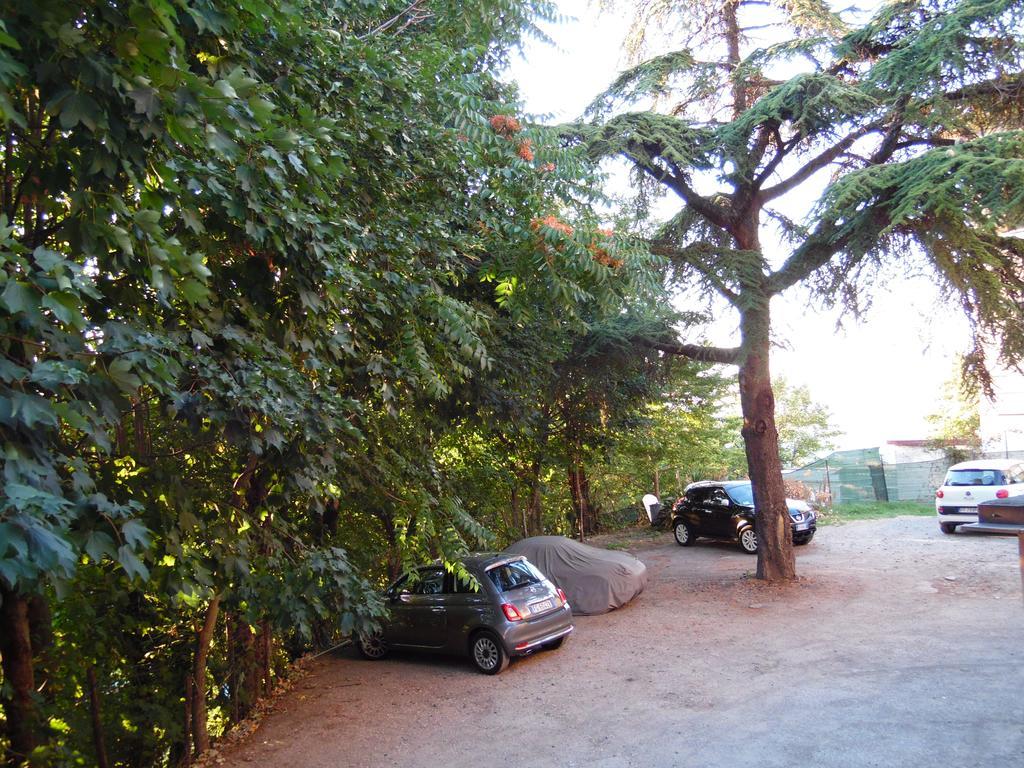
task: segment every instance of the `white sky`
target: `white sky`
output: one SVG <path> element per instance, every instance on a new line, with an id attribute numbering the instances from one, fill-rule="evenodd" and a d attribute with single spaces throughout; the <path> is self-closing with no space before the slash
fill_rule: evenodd
<path id="1" fill-rule="evenodd" d="M 776 338 L 784 346 L 773 350 L 772 373 L 808 387 L 814 399 L 828 406 L 842 435 L 838 439 L 839 449 L 877 446 L 891 439 L 915 439 L 928 437 L 929 428 L 923 417 L 936 410 L 941 385 L 956 371 L 956 356 L 968 350 L 968 327 L 957 305 L 945 302 L 931 279 L 898 275 L 873 288 L 873 306 L 861 321 L 846 317 L 843 328 L 837 329 L 838 312 L 812 309 L 798 287 L 773 301 L 773 316 Z M 545 116 L 545 121 L 560 122 L 577 118 L 595 96 L 627 65 L 621 48 L 629 18 L 599 13 L 595 5 L 584 0 L 559 0 L 562 22 L 543 26 L 555 45 L 528 41 L 522 56 L 513 60 L 508 76 L 518 82 L 527 113 Z M 725 315 L 707 331 L 706 340 L 719 345 L 735 344 L 737 318 Z"/>

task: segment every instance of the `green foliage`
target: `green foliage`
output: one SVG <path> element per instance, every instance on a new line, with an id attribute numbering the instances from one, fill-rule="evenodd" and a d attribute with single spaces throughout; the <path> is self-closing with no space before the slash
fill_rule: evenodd
<path id="1" fill-rule="evenodd" d="M 758 498 L 777 512 L 758 523 L 768 530 L 786 524 L 777 444 L 770 438 L 774 407 L 769 380 L 772 299 L 803 283 L 820 302 L 858 312 L 886 260 L 924 255 L 953 301 L 959 301 L 974 328 L 974 346 L 965 367 L 985 390 L 991 388 L 985 352 L 995 347 L 1003 364 L 1016 365 L 1024 358 L 1024 251 L 1017 236 L 1024 215 L 1021 178 L 1024 77 L 1024 6 L 1014 0 L 900 0 L 882 5 L 868 21 L 854 28 L 822 2 L 782 3 L 769 12 L 761 2 L 710 3 L 699 0 L 678 4 L 644 0 L 636 4 L 638 27 L 657 20 L 626 43 L 634 53 L 665 32 L 675 49 L 633 67 L 594 101 L 591 121 L 562 128 L 597 157 L 619 156 L 630 164 L 638 184 L 636 215 L 648 218 L 655 189 L 676 194 L 681 210 L 657 231 L 652 247 L 670 260 L 673 279 L 684 285 L 699 285 L 710 308 L 724 300 L 739 316 L 740 339 L 729 349 L 656 340 L 666 352 L 739 365 L 750 474 Z M 795 561 L 787 544 L 773 543 L 758 554 L 758 576 L 782 580 L 795 576 Z M 758 25 L 776 28 L 770 47 L 751 51 L 746 34 L 756 14 Z M 816 206 L 807 206 L 796 192 L 809 187 L 817 197 L 820 182 L 825 188 Z M 766 234 L 790 250 L 781 259 L 765 240 Z M 636 103 L 644 112 L 618 113 Z M 763 541 L 782 541 L 769 533 Z"/>
<path id="2" fill-rule="evenodd" d="M 780 457 L 785 467 L 799 467 L 834 449 L 834 438 L 840 434 L 831 424 L 831 415 L 827 407 L 812 400 L 808 389 L 804 386 L 791 384 L 783 378 L 776 378 L 772 384 L 776 402 L 776 426 L 778 431 Z"/>
<path id="3" fill-rule="evenodd" d="M 692 90 L 709 75 L 707 67 L 692 55 L 692 45 L 642 63 L 616 81 L 602 97 L 607 105 L 664 96 L 671 87 L 680 100 L 662 113 L 614 114 L 573 130 L 596 156 L 623 155 L 650 179 L 681 194 L 687 205 L 660 235 L 674 247 L 673 265 L 681 276 L 696 275 L 730 300 L 756 302 L 753 293 L 778 293 L 807 278 L 825 302 L 844 302 L 856 310 L 858 295 L 875 275 L 875 266 L 890 253 L 913 247 L 929 255 L 938 278 L 960 299 L 981 338 L 997 337 L 1004 361 L 1021 358 L 1022 263 L 1019 241 L 1004 235 L 1022 223 L 1021 143 L 1022 7 L 1011 0 L 925 0 L 885 4 L 864 26 L 849 30 L 821 5 L 786 6 L 780 28 L 818 29 L 819 34 L 748 52 L 730 77 L 727 67 L 717 67 L 716 83 Z M 763 227 L 765 218 L 779 222 L 794 251 L 782 269 L 749 248 L 735 248 L 734 235 Z M 800 222 L 775 202 L 816 174 L 833 173 L 821 202 Z M 713 118 L 721 94 L 741 92 L 746 102 L 730 121 Z M 802 59 L 804 71 L 777 82 L 771 76 L 780 66 L 792 70 Z M 706 194 L 712 181 L 721 188 Z M 713 13 L 699 3 L 699 13 Z"/>
<path id="4" fill-rule="evenodd" d="M 943 451 L 949 464 L 957 463 L 977 455 L 981 449 L 980 422 L 980 392 L 977 386 L 972 386 L 972 380 L 957 374 L 944 382 L 940 399 L 936 404 L 937 410 L 925 418 L 931 426 L 929 441 L 933 448 Z"/>
<path id="5" fill-rule="evenodd" d="M 621 437 L 611 452 L 606 465 L 594 468 L 592 480 L 595 494 L 605 508 L 614 510 L 637 504 L 643 495 L 654 491 L 656 475 L 661 498 L 680 496 L 687 483 L 705 479 L 726 479 L 746 476 L 746 461 L 740 436 L 741 418 L 728 414 L 723 404 L 729 400 L 734 381 L 717 375 L 701 366 L 679 366 L 670 380 L 665 398 L 649 404 L 637 426 Z"/>
<path id="6" fill-rule="evenodd" d="M 0 422 L 5 483 L 0 511 L 0 578 L 5 589 L 49 598 L 57 642 L 42 672 L 59 681 L 41 704 L 51 725 L 46 750 L 68 762 L 91 760 L 90 730 L 80 701 L 88 668 L 96 671 L 111 762 L 126 765 L 174 764 L 182 755 L 185 678 L 208 605 L 220 605 L 230 640 L 218 631 L 199 691 L 210 698 L 218 728 L 244 715 L 254 694 L 248 666 L 273 667 L 282 647 L 290 654 L 372 625 L 385 611 L 373 588 L 398 571 L 437 557 L 450 563 L 491 536 L 457 487 L 444 452 L 453 435 L 499 398 L 520 399 L 527 371 L 545 371 L 571 354 L 588 361 L 600 351 L 588 340 L 635 299 L 656 290 L 653 259 L 633 241 L 598 231 L 589 161 L 551 131 L 517 124 L 513 93 L 492 77 L 506 51 L 550 9 L 545 2 L 324 3 L 319 0 L 173 3 L 143 0 L 114 5 L 44 1 L 7 6 L 0 32 L 0 89 L 5 177 L 0 180 Z M 517 371 L 528 349 L 532 367 Z"/>

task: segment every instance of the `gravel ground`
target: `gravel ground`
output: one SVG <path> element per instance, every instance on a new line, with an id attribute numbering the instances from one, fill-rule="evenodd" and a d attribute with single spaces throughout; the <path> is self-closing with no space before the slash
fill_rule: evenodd
<path id="1" fill-rule="evenodd" d="M 365 662 L 349 652 L 317 660 L 310 675 L 288 692 L 254 735 L 225 753 L 225 765 L 341 767 L 526 765 L 531 766 L 688 766 L 717 768 L 813 766 L 817 768 L 1024 766 L 1024 615 L 1016 539 L 968 534 L 942 535 L 933 518 L 906 517 L 826 527 L 809 546 L 797 548 L 799 583 L 771 588 L 749 578 L 755 561 L 732 546 L 702 541 L 687 550 L 674 545 L 669 534 L 643 539 L 631 548 L 650 568 L 649 588 L 629 606 L 604 616 L 577 618 L 575 636 L 559 650 L 517 660 L 497 678 L 477 674 L 465 659 L 396 654 L 381 662 Z"/>

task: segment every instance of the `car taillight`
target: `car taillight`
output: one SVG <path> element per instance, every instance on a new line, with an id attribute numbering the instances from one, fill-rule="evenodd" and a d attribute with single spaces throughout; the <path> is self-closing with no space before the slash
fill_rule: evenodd
<path id="1" fill-rule="evenodd" d="M 563 603 L 567 605 L 568 601 L 566 596 L 564 592 L 561 588 L 557 588 L 557 592 Z"/>
<path id="2" fill-rule="evenodd" d="M 518 610 L 513 605 L 505 603 L 501 607 L 506 617 L 510 621 L 517 621 L 522 620 L 522 616 Z"/>
<path id="3" fill-rule="evenodd" d="M 1006 489 L 999 489 L 996 493 L 996 498 L 1001 499 L 1008 498 L 1009 494 Z"/>
<path id="4" fill-rule="evenodd" d="M 944 494 L 942 490 L 940 489 L 936 491 L 936 497 L 942 499 L 940 498 L 944 498 Z"/>

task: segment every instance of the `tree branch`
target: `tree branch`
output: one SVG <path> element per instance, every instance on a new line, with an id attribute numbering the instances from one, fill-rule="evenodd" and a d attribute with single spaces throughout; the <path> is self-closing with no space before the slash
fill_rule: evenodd
<path id="1" fill-rule="evenodd" d="M 429 11 L 421 8 L 425 0 L 414 0 L 407 7 L 391 18 L 385 21 L 376 27 L 357 37 L 361 41 L 369 38 L 385 31 L 399 22 L 408 15 L 408 19 L 399 27 L 398 31 L 402 31 L 412 25 L 421 22 L 432 15 Z"/>
<path id="2" fill-rule="evenodd" d="M 973 99 L 984 96 L 994 96 L 1004 99 L 1021 96 L 1024 91 L 1024 74 L 1002 75 L 993 79 L 969 85 L 959 89 L 943 94 L 944 98 L 954 101 Z"/>
<path id="3" fill-rule="evenodd" d="M 911 137 L 899 142 L 895 146 L 896 150 L 907 148 L 914 146 L 943 147 L 953 146 L 957 143 L 955 139 L 938 137 Z"/>
<path id="4" fill-rule="evenodd" d="M 814 174 L 825 167 L 847 150 L 858 140 L 879 128 L 878 124 L 872 123 L 849 134 L 843 139 L 814 157 L 787 179 L 774 186 L 766 188 L 760 193 L 760 199 L 764 202 L 774 199 L 790 191 L 808 179 Z"/>
<path id="5" fill-rule="evenodd" d="M 728 287 L 722 279 L 703 265 L 694 261 L 685 248 L 680 248 L 666 240 L 651 240 L 649 244 L 651 253 L 682 261 L 697 270 L 715 289 L 721 295 L 733 305 L 737 305 L 739 300 L 738 294 Z"/>
<path id="6" fill-rule="evenodd" d="M 755 177 L 753 186 L 755 190 L 759 190 L 763 184 L 772 174 L 788 153 L 793 145 L 786 146 L 777 127 L 773 130 L 773 138 L 775 142 L 776 152 L 759 175 Z"/>
<path id="7" fill-rule="evenodd" d="M 726 210 L 698 194 L 680 177 L 671 173 L 666 169 L 656 166 L 645 161 L 627 146 L 622 154 L 639 168 L 660 183 L 675 191 L 688 205 L 713 224 L 728 231 L 731 225 L 731 217 Z M 648 152 L 649 155 L 661 156 L 656 147 L 654 152 Z"/>
<path id="8" fill-rule="evenodd" d="M 736 365 L 740 361 L 740 348 L 724 348 L 674 342 L 657 341 L 646 338 L 637 338 L 638 343 L 671 355 L 685 357 L 697 361 L 728 365 Z"/>

